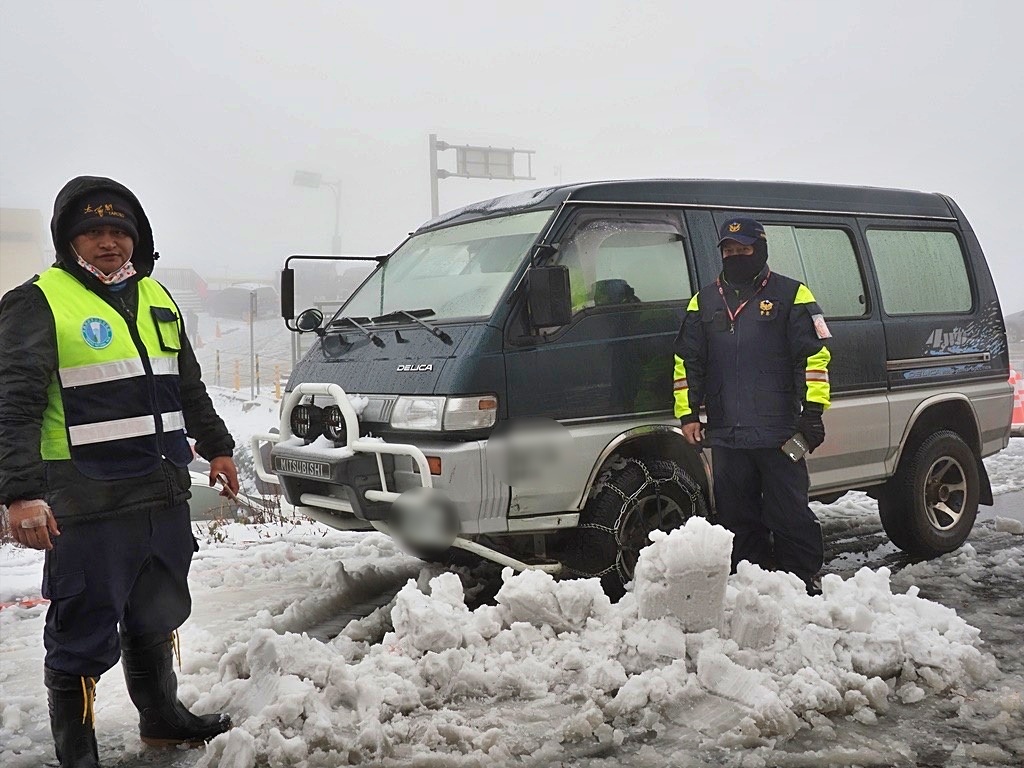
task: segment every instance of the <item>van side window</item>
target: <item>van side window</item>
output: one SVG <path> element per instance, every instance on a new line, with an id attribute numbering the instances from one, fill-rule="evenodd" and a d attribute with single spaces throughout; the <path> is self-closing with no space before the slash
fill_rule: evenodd
<path id="1" fill-rule="evenodd" d="M 890 315 L 969 312 L 973 304 L 971 290 L 963 253 L 958 238 L 952 232 L 868 229 L 866 235 L 878 278 L 883 309 Z"/>
<path id="2" fill-rule="evenodd" d="M 810 290 L 828 318 L 861 317 L 867 313 L 864 284 L 850 236 L 845 230 L 834 228 L 808 228 L 783 225 L 765 225 L 769 248 L 769 265 L 774 271 L 804 282 Z"/>
<path id="3" fill-rule="evenodd" d="M 667 217 L 663 219 L 595 219 L 583 222 L 560 244 L 558 263 L 569 267 L 570 285 L 574 313 L 600 306 L 686 300 L 692 295 L 681 226 Z"/>

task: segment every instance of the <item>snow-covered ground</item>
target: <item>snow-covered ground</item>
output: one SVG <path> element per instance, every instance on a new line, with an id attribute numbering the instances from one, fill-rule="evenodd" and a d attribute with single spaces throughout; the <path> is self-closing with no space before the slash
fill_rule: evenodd
<path id="1" fill-rule="evenodd" d="M 703 574 L 722 572 L 724 532 L 697 521 L 646 549 L 634 592 L 612 606 L 594 581 L 554 581 L 543 573 L 501 574 L 489 567 L 451 572 L 410 558 L 380 534 L 343 534 L 307 522 L 257 526 L 198 524 L 201 548 L 192 565 L 193 614 L 182 629 L 181 698 L 197 711 L 230 711 L 237 727 L 198 752 L 144 752 L 136 733 L 136 716 L 116 667 L 98 685 L 97 726 L 104 765 L 219 766 L 528 766 L 813 766 L 1020 765 L 1024 757 L 1024 597 L 1024 537 L 997 530 L 997 521 L 979 521 L 968 546 L 934 561 L 912 564 L 881 536 L 876 507 L 868 497 L 853 493 L 832 505 L 816 507 L 830 548 L 823 597 L 809 598 L 794 577 L 747 567 L 724 583 Z M 0 765 L 21 768 L 52 761 L 41 669 L 44 605 L 0 609 Z M 38 597 L 42 554 L 6 545 L 0 548 L 0 602 Z M 1024 488 L 1024 440 L 987 462 L 996 493 Z M 269 403 L 242 413 L 240 400 L 218 392 L 216 402 L 238 438 L 268 427 Z M 384 593 L 395 598 L 329 640 L 322 627 L 347 609 Z M 473 598 L 495 577 L 502 584 L 490 605 Z"/>

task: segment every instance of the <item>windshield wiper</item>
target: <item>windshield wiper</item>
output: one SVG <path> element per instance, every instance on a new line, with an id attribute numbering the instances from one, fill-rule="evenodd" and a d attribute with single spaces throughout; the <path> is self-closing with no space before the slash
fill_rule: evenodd
<path id="1" fill-rule="evenodd" d="M 329 323 L 329 327 L 336 327 L 345 325 L 349 325 L 360 331 L 376 346 L 382 348 L 385 346 L 385 342 L 375 333 L 361 324 L 351 317 L 342 317 L 334 319 Z M 359 318 L 369 323 L 373 321 L 366 317 Z"/>
<path id="2" fill-rule="evenodd" d="M 425 328 L 433 335 L 446 344 L 452 344 L 452 339 L 447 333 L 438 327 L 421 319 L 437 313 L 431 309 L 420 309 L 410 311 L 402 310 L 398 310 L 373 318 L 371 322 L 375 324 L 392 320 L 400 319 L 404 317 Z"/>

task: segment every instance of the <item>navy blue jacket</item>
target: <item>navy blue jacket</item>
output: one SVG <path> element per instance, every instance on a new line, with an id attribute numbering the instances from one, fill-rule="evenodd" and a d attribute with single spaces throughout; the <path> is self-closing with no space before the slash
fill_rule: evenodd
<path id="1" fill-rule="evenodd" d="M 707 411 L 707 444 L 741 448 L 781 447 L 796 431 L 796 421 L 803 407 L 823 409 L 829 406 L 828 365 L 830 355 L 821 337 L 828 334 L 824 321 L 814 322 L 822 313 L 808 288 L 798 281 L 772 272 L 766 268 L 750 287 L 735 289 L 721 279 L 701 289 L 692 299 L 675 343 L 675 414 L 684 421 L 694 420 L 702 404 Z"/>

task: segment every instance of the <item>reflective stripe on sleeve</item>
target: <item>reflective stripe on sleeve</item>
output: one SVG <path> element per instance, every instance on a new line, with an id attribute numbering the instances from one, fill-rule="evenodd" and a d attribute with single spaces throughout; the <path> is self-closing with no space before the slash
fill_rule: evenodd
<path id="1" fill-rule="evenodd" d="M 830 383 L 827 369 L 831 358 L 828 348 L 824 346 L 817 352 L 806 359 L 805 382 L 806 386 L 805 399 L 808 402 L 820 404 L 825 408 L 830 407 Z"/>
<path id="2" fill-rule="evenodd" d="M 674 381 L 673 385 L 674 403 L 674 411 L 676 418 L 690 415 L 692 411 L 689 404 L 689 398 L 687 378 L 685 363 L 683 359 L 676 354 L 674 357 Z"/>
<path id="3" fill-rule="evenodd" d="M 131 438 L 155 434 L 155 420 L 151 415 L 72 426 L 68 428 L 71 446 L 77 446 Z M 167 432 L 184 429 L 184 417 L 181 411 L 162 413 L 163 430 Z"/>

